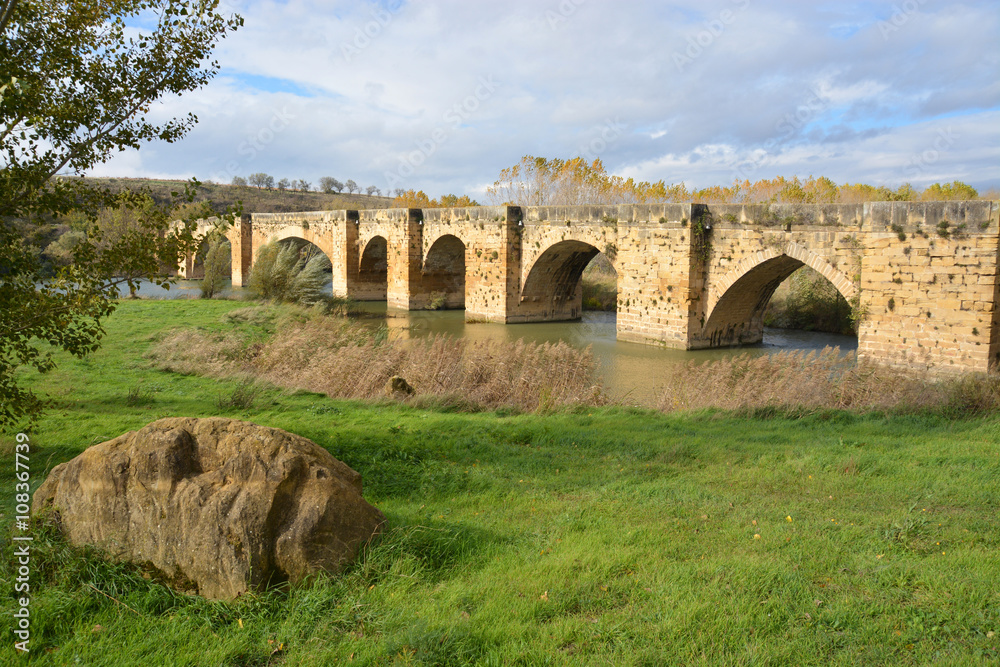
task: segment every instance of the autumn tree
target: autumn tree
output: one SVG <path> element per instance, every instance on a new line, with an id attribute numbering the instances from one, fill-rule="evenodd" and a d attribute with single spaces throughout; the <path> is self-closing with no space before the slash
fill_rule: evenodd
<path id="1" fill-rule="evenodd" d="M 972 186 L 957 180 L 949 184 L 934 183 L 927 188 L 921 195 L 921 199 L 925 201 L 932 200 L 973 200 L 978 197 L 978 193 Z"/>
<path id="2" fill-rule="evenodd" d="M 406 191 L 397 190 L 392 205 L 397 208 L 434 208 L 479 206 L 479 203 L 465 195 L 459 196 L 451 194 L 441 196 L 440 200 L 431 198 L 423 191 L 415 191 L 411 189 Z"/>
<path id="3" fill-rule="evenodd" d="M 137 226 L 114 238 L 96 224 L 100 210 L 142 204 L 141 199 L 129 191 L 118 194 L 75 178 L 58 178 L 61 173 L 81 174 L 123 150 L 137 149 L 151 140 L 177 141 L 197 122 L 192 114 L 157 124 L 145 116 L 157 100 L 200 88 L 214 76 L 219 64 L 207 60 L 216 43 L 243 22 L 238 16 L 226 17 L 216 12 L 217 2 L 201 0 L 0 0 L 0 297 L 0 427 L 9 428 L 38 416 L 46 401 L 23 386 L 18 370 L 24 366 L 43 372 L 54 367 L 53 350 L 60 349 L 81 356 L 98 348 L 103 331 L 102 322 L 114 309 L 120 283 L 135 287 L 139 276 L 157 279 L 162 265 L 174 265 L 193 248 L 193 222 L 172 227 L 168 208 L 143 208 Z M 25 241 L 24 226 L 42 226 L 75 211 L 88 222 L 67 251 L 67 261 L 52 278 L 43 273 L 37 255 Z"/>

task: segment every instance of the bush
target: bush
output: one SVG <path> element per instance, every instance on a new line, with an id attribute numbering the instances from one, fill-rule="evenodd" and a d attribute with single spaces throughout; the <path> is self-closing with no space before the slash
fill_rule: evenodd
<path id="1" fill-rule="evenodd" d="M 294 243 L 270 243 L 260 248 L 254 262 L 247 288 L 253 297 L 267 301 L 296 303 L 307 306 L 320 305 L 329 309 L 344 302 L 333 297 L 329 290 L 331 262 L 322 252 L 312 251 Z"/>
<path id="2" fill-rule="evenodd" d="M 201 294 L 202 298 L 210 299 L 223 289 L 224 284 L 231 271 L 231 252 L 229 244 L 215 239 L 215 241 L 210 242 L 209 248 L 204 260 L 204 277 L 201 284 Z"/>
<path id="3" fill-rule="evenodd" d="M 793 273 L 788 282 L 787 291 L 782 294 L 781 287 L 768 304 L 764 316 L 764 324 L 771 327 L 812 331 L 819 331 L 851 335 L 856 333 L 851 317 L 851 306 L 831 282 L 818 272 L 807 266 Z"/>

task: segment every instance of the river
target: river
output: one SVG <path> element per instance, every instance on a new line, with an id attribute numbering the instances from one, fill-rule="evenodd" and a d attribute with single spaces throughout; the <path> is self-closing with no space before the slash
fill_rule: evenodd
<path id="1" fill-rule="evenodd" d="M 610 396 L 630 402 L 650 404 L 654 400 L 660 380 L 672 364 L 707 361 L 743 353 L 758 355 L 790 350 L 821 350 L 827 347 L 838 347 L 844 354 L 857 349 L 857 339 L 849 336 L 805 331 L 765 328 L 763 344 L 714 350 L 684 351 L 616 340 L 615 312 L 586 311 L 581 321 L 521 324 L 465 323 L 463 311 L 387 311 L 385 302 L 360 303 L 358 308 L 366 314 L 362 321 L 374 327 L 385 325 L 393 336 L 412 337 L 446 334 L 471 340 L 523 340 L 540 343 L 563 341 L 572 346 L 582 349 L 589 347 L 599 365 L 598 371 Z M 168 291 L 149 283 L 142 283 L 138 293 L 141 298 L 198 298 L 200 281 L 181 280 Z M 227 287 L 222 296 L 239 296 L 241 292 Z"/>

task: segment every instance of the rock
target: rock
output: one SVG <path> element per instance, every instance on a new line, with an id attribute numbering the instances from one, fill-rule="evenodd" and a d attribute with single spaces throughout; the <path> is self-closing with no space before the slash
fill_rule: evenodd
<path id="1" fill-rule="evenodd" d="M 154 566 L 171 581 L 195 586 L 198 593 L 211 599 L 232 599 L 246 591 L 285 581 L 295 582 L 316 571 L 337 572 L 355 558 L 362 546 L 380 531 L 385 516 L 362 498 L 361 475 L 306 438 L 278 429 L 222 418 L 195 419 L 167 418 L 89 448 L 71 461 L 55 467 L 33 496 L 34 512 L 52 506 L 58 513 L 62 529 L 71 543 L 96 545 L 118 559 Z"/>
<path id="2" fill-rule="evenodd" d="M 411 396 L 415 394 L 415 390 L 403 377 L 397 376 L 393 376 L 386 382 L 385 391 L 387 396 L 396 398 L 401 397 Z"/>

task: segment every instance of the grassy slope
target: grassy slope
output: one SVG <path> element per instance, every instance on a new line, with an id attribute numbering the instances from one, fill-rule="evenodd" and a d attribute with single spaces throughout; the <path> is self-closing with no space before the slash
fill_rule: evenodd
<path id="1" fill-rule="evenodd" d="M 300 211 L 382 208 L 391 207 L 392 197 L 368 196 L 360 193 L 327 194 L 319 192 L 307 192 L 270 190 L 251 187 L 239 187 L 226 184 L 203 184 L 197 190 L 195 201 L 209 200 L 216 211 L 220 212 L 241 201 L 245 213 L 293 212 Z M 171 192 L 184 192 L 185 182 L 147 179 L 101 178 L 89 178 L 88 181 L 117 188 L 147 189 L 158 202 L 169 202 Z"/>
<path id="2" fill-rule="evenodd" d="M 225 604 L 178 596 L 125 568 L 83 556 L 39 532 L 31 567 L 47 576 L 32 604 L 36 664 L 288 665 L 367 664 L 922 664 L 986 664 L 999 656 L 1000 606 L 999 579 L 1000 417 L 953 422 L 937 417 L 887 417 L 829 413 L 799 420 L 754 420 L 715 413 L 668 416 L 625 409 L 586 410 L 550 415 L 458 414 L 330 401 L 323 396 L 266 391 L 252 410 L 221 413 L 292 431 L 313 439 L 363 474 L 366 494 L 390 519 L 388 535 L 342 578 Z M 219 415 L 216 400 L 237 384 L 150 370 L 140 356 L 158 332 L 176 326 L 222 327 L 219 316 L 240 302 L 126 302 L 110 321 L 105 347 L 87 360 L 66 359 L 38 383 L 56 397 L 57 405 L 32 434 L 34 483 L 47 469 L 93 444 L 166 415 Z M 12 591 L 10 544 L 5 539 L 0 575 L 3 591 Z M 147 405 L 126 406 L 128 391 L 149 396 Z M 9 438 L 2 451 L 4 470 L 12 470 Z M 0 646 L 0 662 L 12 659 L 11 641 Z"/>

